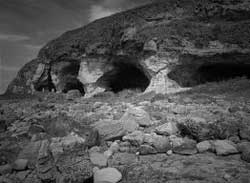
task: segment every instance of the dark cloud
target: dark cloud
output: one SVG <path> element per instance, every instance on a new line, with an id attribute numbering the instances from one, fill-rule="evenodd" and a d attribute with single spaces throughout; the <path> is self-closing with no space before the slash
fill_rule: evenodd
<path id="1" fill-rule="evenodd" d="M 152 0 L 0 0 L 0 57 L 1 61 L 0 66 L 0 82 L 0 93 L 6 86 L 8 82 L 14 78 L 18 69 L 19 68 L 30 60 L 35 57 L 40 48 L 50 40 L 55 38 L 64 32 L 84 25 L 95 19 L 105 16 L 140 5 L 150 2 Z"/>

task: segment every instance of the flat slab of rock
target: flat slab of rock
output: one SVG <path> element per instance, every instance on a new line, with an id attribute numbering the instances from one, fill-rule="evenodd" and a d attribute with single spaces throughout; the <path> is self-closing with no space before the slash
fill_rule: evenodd
<path id="1" fill-rule="evenodd" d="M 232 142 L 228 140 L 216 140 L 212 142 L 213 145 L 215 149 L 216 154 L 219 155 L 227 155 L 234 154 L 238 153 L 238 151 L 235 144 Z"/>
<path id="2" fill-rule="evenodd" d="M 105 121 L 101 121 L 95 124 L 95 128 L 100 132 L 98 133 L 106 139 L 104 140 L 114 140 L 119 139 L 125 135 L 126 135 L 127 130 L 124 127 L 122 122 L 117 120 L 110 120 Z"/>
<path id="3" fill-rule="evenodd" d="M 103 168 L 105 169 L 97 170 L 95 171 L 94 176 L 94 183 L 105 183 L 103 182 L 111 183 L 115 183 L 119 182 L 122 178 L 122 174 L 115 168 Z"/>
<path id="4" fill-rule="evenodd" d="M 102 153 L 94 152 L 90 154 L 90 159 L 93 164 L 100 167 L 104 167 L 107 166 L 107 157 Z"/>

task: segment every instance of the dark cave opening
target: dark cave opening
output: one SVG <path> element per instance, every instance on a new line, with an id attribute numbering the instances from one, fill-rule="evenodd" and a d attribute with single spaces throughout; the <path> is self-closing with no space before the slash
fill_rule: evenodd
<path id="1" fill-rule="evenodd" d="M 120 59 L 119 62 L 117 62 L 113 63 L 113 69 L 110 71 L 105 73 L 97 82 L 100 85 L 104 87 L 107 91 L 111 91 L 115 93 L 117 93 L 126 89 L 137 90 L 141 92 L 145 91 L 148 86 L 150 82 L 149 78 L 143 70 L 143 68 L 139 65 L 134 62 L 131 62 L 127 60 L 121 61 Z"/>
<path id="2" fill-rule="evenodd" d="M 61 91 L 64 93 L 66 93 L 71 90 L 79 90 L 82 95 L 84 96 L 85 95 L 84 86 L 78 79 L 78 74 L 80 67 L 80 62 L 79 60 L 75 60 L 69 59 L 71 60 L 66 60 L 56 63 L 53 64 L 52 69 L 53 73 L 58 76 L 60 81 L 59 84 L 60 91 Z"/>
<path id="3" fill-rule="evenodd" d="M 209 63 L 211 64 L 206 64 L 198 66 L 199 67 L 189 64 L 191 65 L 186 65 L 178 66 L 172 71 L 168 74 L 169 78 L 176 81 L 180 86 L 185 87 L 191 87 L 209 82 L 216 82 L 225 81 L 238 77 L 245 77 L 250 78 L 250 64 L 236 63 Z"/>
<path id="4" fill-rule="evenodd" d="M 46 79 L 47 80 L 39 81 L 38 83 L 34 85 L 36 91 L 41 91 L 39 92 L 44 91 L 52 92 L 52 91 L 56 92 L 56 88 L 52 81 L 51 75 L 49 74 L 50 72 L 50 68 L 46 74 L 48 75 Z"/>
<path id="5" fill-rule="evenodd" d="M 84 85 L 76 78 L 71 76 L 67 76 L 64 78 L 63 79 L 62 84 L 63 82 L 62 92 L 65 93 L 66 93 L 71 90 L 79 90 L 83 97 L 85 94 Z"/>

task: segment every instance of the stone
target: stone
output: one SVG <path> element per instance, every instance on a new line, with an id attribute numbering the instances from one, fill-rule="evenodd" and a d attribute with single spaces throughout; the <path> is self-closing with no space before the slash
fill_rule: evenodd
<path id="1" fill-rule="evenodd" d="M 242 142 L 237 145 L 237 149 L 238 149 L 240 153 L 241 151 L 241 159 L 249 163 L 250 163 L 250 142 Z"/>
<path id="2" fill-rule="evenodd" d="M 172 149 L 171 151 L 170 149 L 168 152 L 167 150 L 167 155 L 172 155 L 173 153 Z"/>
<path id="3" fill-rule="evenodd" d="M 83 138 L 74 133 L 72 133 L 67 136 L 63 137 L 59 137 L 53 138 L 51 140 L 50 147 L 49 145 L 50 150 L 55 158 L 56 157 L 58 156 L 58 155 L 63 153 L 65 149 L 73 149 L 78 145 L 85 146 L 85 144 L 86 140 Z"/>
<path id="4" fill-rule="evenodd" d="M 103 168 L 105 169 L 96 170 L 94 174 L 94 183 L 102 183 L 106 182 L 111 183 L 115 183 L 119 182 L 122 178 L 122 174 L 115 168 Z"/>
<path id="5" fill-rule="evenodd" d="M 88 150 L 90 152 L 88 153 L 96 152 L 100 152 L 100 150 L 101 150 L 99 146 L 95 146 L 93 147 Z"/>
<path id="6" fill-rule="evenodd" d="M 139 125 L 145 127 L 151 126 L 153 124 L 148 113 L 140 107 L 129 107 L 125 113 L 120 120 L 124 123 L 126 123 L 130 121 L 134 121 Z"/>
<path id="7" fill-rule="evenodd" d="M 113 153 L 115 153 L 119 151 L 119 145 L 116 141 L 114 142 L 110 145 L 110 146 L 109 150 Z"/>
<path id="8" fill-rule="evenodd" d="M 144 133 L 140 131 L 136 131 L 132 133 L 127 135 L 128 136 L 124 136 L 123 139 L 122 137 L 123 141 L 127 141 L 131 143 L 132 145 L 136 146 L 140 146 L 144 141 Z"/>
<path id="9" fill-rule="evenodd" d="M 130 150 L 131 144 L 127 141 L 123 142 L 120 143 L 119 151 L 122 152 L 129 152 Z"/>
<path id="10" fill-rule="evenodd" d="M 157 153 L 156 149 L 149 145 L 141 145 L 139 149 L 139 151 L 141 155 L 156 154 Z"/>
<path id="11" fill-rule="evenodd" d="M 196 141 L 195 141 L 191 139 L 186 138 L 182 138 L 176 137 L 177 138 L 173 138 L 171 139 L 173 146 L 173 152 L 177 154 L 186 155 L 190 155 L 195 154 L 197 153 L 196 144 L 197 144 Z"/>
<path id="12" fill-rule="evenodd" d="M 110 150 L 108 150 L 104 152 L 104 155 L 106 158 L 110 158 L 113 154 L 114 153 Z"/>
<path id="13" fill-rule="evenodd" d="M 169 138 L 165 136 L 161 136 L 154 133 L 150 133 L 152 134 L 145 134 L 144 137 L 144 141 L 145 143 L 150 145 L 155 148 L 158 153 L 165 153 L 169 150 L 171 149 L 171 144 Z"/>
<path id="14" fill-rule="evenodd" d="M 171 135 L 175 135 L 178 131 L 178 129 L 175 123 L 171 122 L 169 122 L 164 124 L 160 126 L 158 126 L 155 130 L 155 132 L 160 135 L 164 135 L 168 136 Z"/>
<path id="15" fill-rule="evenodd" d="M 123 124 L 121 121 L 115 120 L 110 120 L 112 121 L 106 120 L 108 121 L 102 121 L 98 122 L 95 124 L 95 128 L 96 128 L 101 136 L 107 141 L 119 139 L 125 135 L 126 135 L 127 131 L 128 130 L 124 129 Z"/>
<path id="16" fill-rule="evenodd" d="M 130 165 L 136 162 L 137 156 L 135 153 L 117 153 L 112 157 L 113 158 L 109 160 L 109 165 L 111 165 L 115 167 L 119 166 L 120 165 Z"/>
<path id="17" fill-rule="evenodd" d="M 125 119 L 125 117 L 123 118 L 121 118 L 121 120 L 124 130 L 125 130 L 129 133 L 131 133 L 139 129 L 139 124 L 135 121 L 137 120 L 131 119 Z"/>
<path id="18" fill-rule="evenodd" d="M 199 153 L 201 153 L 212 150 L 212 146 L 210 142 L 211 141 L 204 141 L 199 143 L 196 145 L 196 146 Z"/>
<path id="19" fill-rule="evenodd" d="M 3 175 L 7 174 L 12 172 L 12 166 L 9 164 L 5 164 L 7 165 L 1 165 L 0 168 L 0 174 Z"/>
<path id="20" fill-rule="evenodd" d="M 239 134 L 241 138 L 241 139 L 250 141 L 250 128 L 249 124 L 247 125 L 243 125 L 245 126 L 240 129 L 240 134 Z"/>
<path id="21" fill-rule="evenodd" d="M 19 170 L 17 171 L 25 170 L 26 169 L 28 164 L 28 160 L 26 159 L 18 159 L 13 163 L 12 168 L 15 170 Z"/>
<path id="22" fill-rule="evenodd" d="M 149 41 L 144 44 L 144 48 L 143 49 L 144 51 L 148 51 L 157 52 L 158 48 L 157 50 L 157 45 L 155 41 L 153 40 L 151 40 Z"/>
<path id="23" fill-rule="evenodd" d="M 30 172 L 30 170 L 26 170 L 28 171 L 23 171 L 17 172 L 16 176 L 19 180 L 23 181 Z"/>
<path id="24" fill-rule="evenodd" d="M 59 176 L 65 176 L 66 180 L 66 182 L 85 182 L 85 181 L 90 179 L 93 175 L 93 165 L 90 160 L 90 158 L 87 152 L 83 149 L 78 148 L 80 149 L 73 149 L 65 152 L 58 157 L 56 161 L 49 161 L 50 163 L 45 168 L 43 172 L 45 172 L 42 174 L 45 174 L 50 171 L 53 177 L 58 176 L 58 173 L 58 172 L 62 172 L 62 174 L 59 174 Z"/>
<path id="25" fill-rule="evenodd" d="M 100 167 L 104 167 L 107 166 L 107 158 L 103 153 L 93 152 L 94 153 L 90 153 L 90 159 L 93 164 Z"/>
<path id="26" fill-rule="evenodd" d="M 238 153 L 238 151 L 235 144 L 232 142 L 228 140 L 214 140 L 216 141 L 212 141 L 212 145 L 214 146 L 216 154 L 219 155 L 227 155 L 234 154 Z"/>
<path id="27" fill-rule="evenodd" d="M 77 98 L 80 98 L 82 95 L 80 91 L 78 90 L 71 90 L 67 92 L 66 97 L 67 100 L 73 100 Z"/>

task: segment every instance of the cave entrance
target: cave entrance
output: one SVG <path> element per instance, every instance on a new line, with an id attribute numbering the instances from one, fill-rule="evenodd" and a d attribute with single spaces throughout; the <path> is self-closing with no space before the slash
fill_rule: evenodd
<path id="1" fill-rule="evenodd" d="M 209 82 L 216 82 L 229 80 L 238 77 L 245 77 L 250 78 L 250 64 L 234 63 L 214 63 L 212 64 L 206 64 L 198 66 L 199 67 L 192 65 L 179 66 L 169 73 L 168 76 L 171 79 L 176 81 L 180 86 L 185 87 L 190 87 L 202 84 Z"/>
<path id="2" fill-rule="evenodd" d="M 59 62 L 57 62 L 53 63 L 52 67 L 52 71 L 53 75 L 56 75 L 58 79 L 59 77 L 59 82 L 57 85 L 58 90 L 64 93 L 66 93 L 71 90 L 78 90 L 83 96 L 85 95 L 84 86 L 79 80 L 77 77 L 78 77 L 78 75 L 80 67 L 80 62 L 79 60 L 69 59 L 65 58 L 65 59 Z M 55 81 L 54 81 L 55 83 L 57 82 Z"/>
<path id="3" fill-rule="evenodd" d="M 85 94 L 84 85 L 76 78 L 73 76 L 69 75 L 69 76 L 64 77 L 61 82 L 62 82 L 63 87 L 61 88 L 63 88 L 62 91 L 64 93 L 66 93 L 71 90 L 78 90 L 81 94 L 83 97 Z"/>
<path id="4" fill-rule="evenodd" d="M 46 71 L 44 75 L 47 75 L 47 78 L 45 80 L 39 81 L 34 85 L 34 87 L 36 91 L 41 91 L 39 92 L 43 91 L 52 92 L 52 91 L 56 92 L 56 88 L 54 84 L 53 83 L 50 73 L 50 69 L 48 69 L 47 73 Z"/>
<path id="5" fill-rule="evenodd" d="M 111 91 L 115 93 L 117 93 L 125 89 L 138 90 L 141 92 L 145 91 L 149 84 L 150 84 L 150 80 L 149 78 L 140 65 L 135 62 L 132 62 L 128 60 L 129 58 L 124 59 L 126 60 L 122 59 L 118 60 L 117 61 L 113 63 L 113 66 L 111 70 L 107 72 L 97 81 L 98 85 L 102 86 L 102 87 L 106 88 L 107 91 Z"/>

